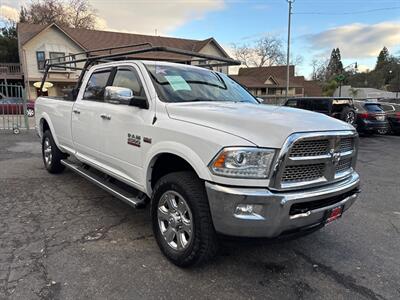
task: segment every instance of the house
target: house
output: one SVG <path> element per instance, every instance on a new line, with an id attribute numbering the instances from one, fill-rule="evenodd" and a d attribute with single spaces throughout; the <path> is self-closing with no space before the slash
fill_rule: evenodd
<path id="1" fill-rule="evenodd" d="M 361 100 L 366 99 L 392 99 L 397 98 L 398 94 L 397 96 L 395 92 L 386 91 L 373 88 L 360 88 L 352 87 L 348 85 L 346 85 L 341 87 L 341 92 L 339 88 L 337 88 L 334 93 L 334 96 L 339 96 L 339 94 L 343 97 L 351 97 L 355 99 Z"/>
<path id="2" fill-rule="evenodd" d="M 279 65 L 281 66 L 258 67 L 240 68 L 238 74 L 239 75 L 232 75 L 231 77 L 246 87 L 254 96 L 262 98 L 268 103 L 280 103 L 278 102 L 286 96 L 286 83 L 287 69 L 286 65 Z M 292 97 L 317 96 L 322 96 L 322 88 L 314 81 L 309 81 L 305 80 L 304 76 L 295 76 L 295 65 L 289 65 L 289 91 L 288 95 Z"/>
<path id="3" fill-rule="evenodd" d="M 38 82 L 40 82 L 43 76 L 45 59 L 58 59 L 63 60 L 63 56 L 96 49 L 143 43 L 150 43 L 154 46 L 167 46 L 200 53 L 228 58 L 229 56 L 213 37 L 203 40 L 196 40 L 144 35 L 62 27 L 55 24 L 46 25 L 19 23 L 17 26 L 19 53 L 22 71 L 24 75 L 24 83 L 27 88 L 27 94 L 29 99 L 35 99 L 38 94 Z M 53 96 L 62 95 L 62 90 L 73 87 L 78 78 L 80 71 L 60 67 L 53 68 L 49 71 L 47 79 L 52 85 L 48 90 L 48 94 Z M 159 59 L 185 63 L 201 64 L 205 62 L 186 55 L 156 52 L 153 53 L 149 52 L 135 55 L 135 58 L 142 59 Z M 228 66 L 215 67 L 217 71 L 228 73 Z M 122 51 L 128 49 L 122 49 L 114 52 Z M 79 62 L 77 67 L 83 66 Z"/>

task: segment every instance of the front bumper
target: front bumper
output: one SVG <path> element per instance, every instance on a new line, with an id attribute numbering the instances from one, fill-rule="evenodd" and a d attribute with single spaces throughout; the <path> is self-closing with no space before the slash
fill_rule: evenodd
<path id="1" fill-rule="evenodd" d="M 206 182 L 206 188 L 212 217 L 215 229 L 218 233 L 231 236 L 246 237 L 258 237 L 271 238 L 276 237 L 284 233 L 302 229 L 324 222 L 327 211 L 338 206 L 343 206 L 345 211 L 353 204 L 357 197 L 359 192 L 359 175 L 354 172 L 351 176 L 342 181 L 334 183 L 328 186 L 298 191 L 282 192 L 274 192 L 264 188 L 250 188 L 228 187 Z M 249 204 L 256 205 L 258 210 L 256 214 L 247 216 L 235 214 L 236 209 L 239 204 Z M 300 205 L 303 209 L 300 213 L 292 208 L 293 204 Z M 307 205 L 312 208 L 307 210 Z"/>

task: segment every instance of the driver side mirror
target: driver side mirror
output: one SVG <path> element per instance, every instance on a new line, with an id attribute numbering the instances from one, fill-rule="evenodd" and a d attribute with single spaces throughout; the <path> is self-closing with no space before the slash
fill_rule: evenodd
<path id="1" fill-rule="evenodd" d="M 107 86 L 105 89 L 104 96 L 105 102 L 113 104 L 121 104 L 139 107 L 139 108 L 148 109 L 148 105 L 147 98 L 142 96 L 135 96 L 132 90 L 128 88 L 112 86 Z"/>

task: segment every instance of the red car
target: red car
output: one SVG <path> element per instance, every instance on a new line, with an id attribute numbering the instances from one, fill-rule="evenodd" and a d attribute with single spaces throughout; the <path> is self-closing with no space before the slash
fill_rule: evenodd
<path id="1" fill-rule="evenodd" d="M 0 93 L 0 115 L 13 114 L 23 114 L 23 101 L 21 98 L 13 97 L 7 97 Z M 26 112 L 28 116 L 29 117 L 33 117 L 35 113 L 34 108 L 34 102 L 27 101 L 26 106 L 27 110 Z"/>

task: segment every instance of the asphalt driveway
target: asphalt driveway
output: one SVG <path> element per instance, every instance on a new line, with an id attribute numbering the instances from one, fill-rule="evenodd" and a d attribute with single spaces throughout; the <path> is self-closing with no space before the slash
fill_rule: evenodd
<path id="1" fill-rule="evenodd" d="M 30 131 L 16 136 L 0 131 L 0 299 L 84 299 L 205 298 L 238 299 L 242 298 L 321 299 L 400 299 L 400 136 L 361 138 L 358 169 L 362 177 L 362 193 L 359 199 L 343 218 L 313 234 L 296 240 L 256 244 L 224 242 L 220 253 L 214 261 L 200 268 L 180 269 L 168 262 L 161 254 L 152 235 L 148 209 L 136 210 L 114 198 L 87 181 L 68 171 L 60 175 L 50 175 L 43 169 L 38 138 Z"/>

